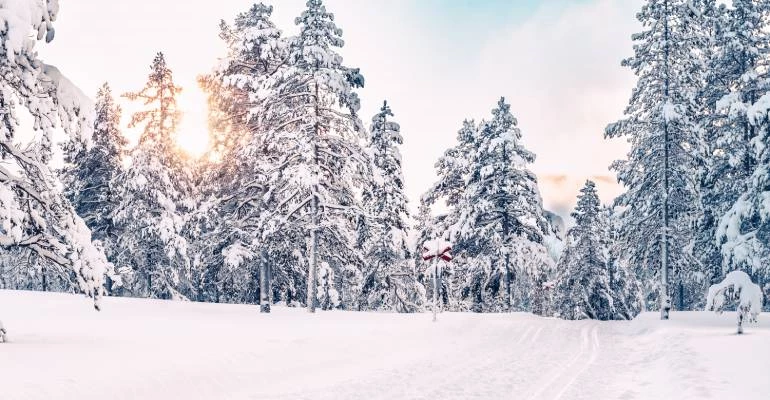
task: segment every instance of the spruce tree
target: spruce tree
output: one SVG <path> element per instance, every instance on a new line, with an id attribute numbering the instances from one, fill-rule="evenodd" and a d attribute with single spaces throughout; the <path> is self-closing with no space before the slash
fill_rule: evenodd
<path id="1" fill-rule="evenodd" d="M 253 115 L 258 109 L 254 97 L 278 67 L 286 62 L 289 42 L 270 19 L 274 8 L 257 2 L 247 12 L 239 13 L 232 25 L 221 20 L 219 37 L 225 44 L 227 52 L 210 73 L 199 78 L 199 84 L 209 96 L 210 126 L 212 147 L 220 160 L 237 155 L 244 143 L 259 133 L 258 119 Z M 228 163 L 220 162 L 217 169 L 223 169 Z M 231 168 L 242 168 L 236 162 Z"/>
<path id="2" fill-rule="evenodd" d="M 746 269 L 765 290 L 770 280 L 770 207 L 770 149 L 770 94 L 766 94 L 749 108 L 749 122 L 758 130 L 758 135 L 753 141 L 753 155 L 757 163 L 748 179 L 745 190 L 721 219 L 716 236 L 722 245 L 722 250 L 728 265 L 732 265 L 734 269 Z"/>
<path id="3" fill-rule="evenodd" d="M 62 178 L 65 184 L 65 194 L 73 205 L 77 213 L 81 217 L 92 232 L 92 239 L 100 241 L 109 260 L 113 260 L 120 232 L 114 220 L 114 214 L 120 200 L 116 188 L 118 184 L 117 180 L 122 172 L 123 158 L 126 152 L 127 141 L 120 131 L 121 108 L 114 100 L 110 87 L 106 82 L 99 90 L 96 97 L 95 118 L 90 146 L 70 155 L 71 168 L 67 169 Z"/>
<path id="4" fill-rule="evenodd" d="M 593 319 L 606 320 L 613 319 L 616 312 L 613 292 L 611 286 L 611 278 L 607 250 L 608 245 L 602 224 L 604 223 L 601 213 L 601 205 L 593 182 L 589 180 L 581 190 L 575 211 L 571 214 L 575 221 L 575 226 L 568 231 L 566 247 L 557 267 L 558 273 L 555 287 L 556 291 L 554 308 L 563 319 Z"/>
<path id="5" fill-rule="evenodd" d="M 145 109 L 132 115 L 129 127 L 143 127 L 138 144 L 131 153 L 132 165 L 120 178 L 121 202 L 115 215 L 122 233 L 119 241 L 120 255 L 115 261 L 123 268 L 130 268 L 132 273 L 128 287 L 131 294 L 135 296 L 168 299 L 190 297 L 192 289 L 187 250 L 187 241 L 182 234 L 186 212 L 190 207 L 190 178 L 186 159 L 176 145 L 176 132 L 181 116 L 176 103 L 176 97 L 182 89 L 173 83 L 172 72 L 167 65 L 163 53 L 158 53 L 153 61 L 147 84 L 141 91 L 123 95 L 130 100 L 141 101 Z"/>
<path id="6" fill-rule="evenodd" d="M 730 168 L 720 148 L 720 136 L 725 132 L 719 127 L 725 123 L 726 112 L 717 108 L 718 103 L 730 92 L 730 79 L 725 79 L 727 74 L 723 67 L 733 63 L 728 59 L 732 56 L 724 51 L 727 35 L 727 11 L 724 6 L 718 7 L 710 0 L 704 10 L 706 34 L 710 40 L 703 48 L 707 67 L 706 80 L 699 95 L 699 123 L 703 131 L 705 145 L 703 149 L 698 176 L 699 184 L 701 214 L 696 224 L 694 243 L 694 253 L 704 275 L 697 294 L 692 300 L 691 308 L 703 309 L 703 293 L 714 278 L 721 275 L 723 258 L 715 236 L 720 218 L 735 199 L 731 193 L 734 181 L 721 178 Z"/>
<path id="7" fill-rule="evenodd" d="M 414 247 L 412 250 L 412 264 L 416 279 L 416 283 L 423 288 L 424 295 L 429 297 L 424 297 L 423 302 L 431 301 L 433 292 L 431 287 L 433 282 L 428 270 L 431 266 L 431 262 L 423 260 L 423 247 L 425 243 L 440 238 L 445 231 L 441 226 L 440 218 L 433 217 L 430 205 L 426 203 L 424 198 L 421 198 L 420 204 L 414 227 L 415 234 L 417 239 Z M 444 303 L 445 308 L 448 304 L 451 290 L 448 287 L 445 293 L 446 303 Z M 448 276 L 444 276 L 441 281 L 446 282 L 451 278 Z M 444 273 L 452 272 L 448 270 Z"/>
<path id="8" fill-rule="evenodd" d="M 764 239 L 762 195 L 766 190 L 764 172 L 767 161 L 762 144 L 767 142 L 765 133 L 768 128 L 765 102 L 770 91 L 770 82 L 767 71 L 770 63 L 770 5 L 766 2 L 735 0 L 731 8 L 725 11 L 715 43 L 715 50 L 710 62 L 712 77 L 708 83 L 711 88 L 714 112 L 706 129 L 712 136 L 709 150 L 710 156 L 704 179 L 704 209 L 706 218 L 702 227 L 708 235 L 704 253 L 712 256 L 702 261 L 711 267 L 709 273 L 710 283 L 720 282 L 727 272 L 741 268 L 753 274 L 756 282 L 769 282 L 767 263 L 770 251 Z"/>
<path id="9" fill-rule="evenodd" d="M 600 215 L 600 221 L 607 247 L 604 249 L 606 256 L 610 282 L 610 290 L 612 294 L 614 310 L 614 315 L 613 319 L 630 320 L 636 317 L 642 310 L 642 295 L 639 281 L 623 255 L 625 251 L 623 243 L 618 240 L 619 225 L 617 215 L 611 207 L 604 207 Z"/>
<path id="10" fill-rule="evenodd" d="M 438 178 L 437 182 L 422 196 L 421 203 L 432 206 L 443 200 L 448 207 L 452 208 L 457 206 L 461 201 L 465 187 L 465 176 L 468 172 L 468 155 L 475 150 L 478 131 L 478 124 L 473 120 L 466 119 L 456 136 L 457 142 L 455 146 L 447 150 L 435 165 Z M 456 221 L 457 218 L 449 218 Z"/>
<path id="11" fill-rule="evenodd" d="M 550 225 L 546 219 L 535 175 L 527 168 L 535 159 L 535 155 L 526 149 L 521 142 L 522 137 L 516 118 L 510 113 L 510 106 L 502 97 L 492 112 L 492 119 L 482 123 L 475 141 L 475 150 L 467 155 L 469 159 L 464 192 L 458 206 L 458 261 L 467 273 L 463 296 L 469 299 L 473 311 L 492 311 L 522 309 L 532 309 L 532 302 L 539 291 L 545 275 L 552 267 L 552 261 L 544 244 L 544 239 L 550 232 Z"/>
<path id="12" fill-rule="evenodd" d="M 306 9 L 295 21 L 300 29 L 299 35 L 292 41 L 287 61 L 265 84 L 256 97 L 261 111 L 257 122 L 265 128 L 264 151 L 278 155 L 272 162 L 268 179 L 274 186 L 264 200 L 271 203 L 272 214 L 265 224 L 267 233 L 283 231 L 307 235 L 307 246 L 295 246 L 294 251 L 307 247 L 301 254 L 307 259 L 306 307 L 313 313 L 318 303 L 328 307 L 353 307 L 327 288 L 332 286 L 337 293 L 344 292 L 340 277 L 350 275 L 349 266 L 361 266 L 362 253 L 353 246 L 356 235 L 355 221 L 363 214 L 355 190 L 363 181 L 369 161 L 358 141 L 364 130 L 357 114 L 360 104 L 354 88 L 363 86 L 363 78 L 357 70 L 346 67 L 336 49 L 343 46 L 342 31 L 335 26 L 333 14 L 328 13 L 321 0 L 308 0 Z M 324 286 L 318 281 L 320 263 L 324 263 Z M 328 268 L 336 279 L 333 283 Z"/>
<path id="13" fill-rule="evenodd" d="M 363 187 L 362 204 L 368 218 L 362 218 L 365 232 L 363 241 L 364 261 L 359 307 L 365 309 L 380 309 L 404 311 L 416 311 L 419 306 L 411 301 L 416 284 L 414 275 L 407 265 L 409 254 L 407 243 L 407 223 L 409 216 L 406 196 L 404 192 L 404 184 L 399 147 L 403 142 L 399 124 L 388 119 L 394 115 L 385 101 L 380 111 L 373 118 L 366 150 L 372 161 L 370 182 Z"/>
<path id="14" fill-rule="evenodd" d="M 625 138 L 631 145 L 627 160 L 617 161 L 612 166 L 627 191 L 616 199 L 616 205 L 627 208 L 622 214 L 621 239 L 629 250 L 628 262 L 634 265 L 645 287 L 647 305 L 659 304 L 662 319 L 668 319 L 671 302 L 671 281 L 685 279 L 696 260 L 692 257 L 693 241 L 693 226 L 698 217 L 698 184 L 693 177 L 697 169 L 697 157 L 702 147 L 700 132 L 697 126 L 696 98 L 703 81 L 702 62 L 699 51 L 703 46 L 701 14 L 690 0 L 647 0 L 638 16 L 644 30 L 635 35 L 634 56 L 623 61 L 623 65 L 632 69 L 638 77 L 638 82 L 625 113 L 627 118 L 608 126 L 606 133 L 607 138 Z"/>
<path id="15" fill-rule="evenodd" d="M 466 119 L 456 134 L 456 144 L 445 152 L 435 164 L 438 180 L 423 195 L 420 200 L 420 213 L 418 217 L 418 239 L 415 251 L 415 261 L 418 273 L 418 280 L 427 288 L 426 292 L 430 298 L 433 292 L 431 288 L 432 282 L 424 273 L 426 265 L 421 258 L 423 244 L 430 240 L 441 239 L 448 241 L 459 250 L 457 226 L 460 217 L 458 208 L 462 199 L 465 188 L 465 177 L 468 173 L 469 155 L 475 150 L 475 142 L 478 131 L 478 124 L 473 120 Z M 440 290 L 442 305 L 459 310 L 463 310 L 467 307 L 457 299 L 462 296 L 461 289 L 466 281 L 465 270 L 452 268 L 456 262 L 443 270 L 442 283 Z M 444 206 L 448 209 L 441 214 L 433 216 L 431 208 L 435 206 Z"/>
<path id="16" fill-rule="evenodd" d="M 297 262 L 281 241 L 292 241 L 296 246 L 304 243 L 302 239 L 286 230 L 279 230 L 267 235 L 262 221 L 270 209 L 268 193 L 272 186 L 267 177 L 271 164 L 282 155 L 276 147 L 269 151 L 264 140 L 266 128 L 257 116 L 262 109 L 256 95 L 287 60 L 288 42 L 270 19 L 273 8 L 260 3 L 237 16 L 233 25 L 220 22 L 220 37 L 227 45 L 227 54 L 210 74 L 200 78 L 201 85 L 209 95 L 211 136 L 217 161 L 207 164 L 203 179 L 202 213 L 195 218 L 202 224 L 196 231 L 210 239 L 197 246 L 195 253 L 201 253 L 197 269 L 210 285 L 225 284 L 240 275 L 244 280 L 232 294 L 246 303 L 261 302 L 263 312 L 269 312 L 271 299 L 271 285 L 267 280 L 272 275 L 281 283 L 277 288 L 282 297 L 290 297 L 298 277 L 287 263 Z M 227 258 L 224 253 L 249 255 L 245 257 Z M 223 288 L 210 288 L 206 291 L 221 293 Z M 271 260 L 272 273 L 268 273 L 268 260 Z M 240 260 L 236 265 L 227 261 Z"/>

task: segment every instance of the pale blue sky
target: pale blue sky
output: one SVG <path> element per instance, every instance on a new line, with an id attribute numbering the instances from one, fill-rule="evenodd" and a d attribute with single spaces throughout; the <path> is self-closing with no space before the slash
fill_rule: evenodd
<path id="1" fill-rule="evenodd" d="M 620 60 L 632 53 L 630 35 L 638 29 L 635 17 L 640 0 L 327 0 L 327 8 L 336 14 L 337 23 L 344 31 L 346 45 L 341 52 L 347 64 L 360 67 L 368 82 L 361 94 L 365 123 L 386 97 L 390 101 L 404 136 L 403 156 L 407 190 L 414 207 L 421 193 L 435 180 L 433 163 L 453 141 L 464 118 L 484 119 L 500 96 L 506 96 L 519 120 L 527 145 L 539 155 L 533 168 L 540 178 L 546 206 L 565 214 L 571 206 L 585 178 L 597 177 L 605 201 L 619 191 L 606 167 L 614 159 L 623 156 L 624 145 L 602 140 L 604 126 L 620 117 L 634 81 L 632 73 L 620 67 Z M 196 84 L 196 76 L 209 70 L 223 50 L 217 35 L 219 19 L 232 20 L 238 12 L 246 11 L 253 0 L 190 1 L 148 0 L 71 0 L 62 2 L 55 41 L 40 47 L 41 58 L 57 67 L 91 96 L 103 81 L 109 81 L 117 93 L 138 89 L 144 84 L 154 52 L 163 50 L 179 84 L 186 89 L 180 101 L 186 114 L 181 135 L 186 147 L 201 147 L 206 135 L 205 99 Z M 304 0 L 274 0 L 274 21 L 289 35 L 296 31 L 293 20 L 303 8 Z"/>

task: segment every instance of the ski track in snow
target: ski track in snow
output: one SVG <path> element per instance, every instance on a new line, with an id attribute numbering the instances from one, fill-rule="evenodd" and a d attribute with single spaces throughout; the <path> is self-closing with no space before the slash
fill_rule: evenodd
<path id="1" fill-rule="evenodd" d="M 516 343 L 519 345 L 521 345 L 527 338 L 529 334 L 534 328 L 532 327 L 528 327 L 524 333 L 520 336 L 518 341 Z"/>
<path id="2" fill-rule="evenodd" d="M 582 327 L 580 333 L 580 343 L 579 348 L 575 355 L 566 362 L 546 374 L 544 382 L 537 385 L 537 390 L 528 397 L 527 400 L 559 400 L 575 382 L 580 375 L 595 361 L 598 354 L 599 345 L 598 332 L 598 327 L 595 322 L 591 326 Z"/>
<path id="3" fill-rule="evenodd" d="M 9 332 L 10 343 L 0 344 L 0 400 L 112 399 L 117 400 L 191 399 L 348 400 L 422 399 L 461 400 L 489 399 L 534 400 L 656 400 L 660 399 L 697 400 L 716 398 L 767 399 L 770 383 L 764 374 L 770 367 L 770 317 L 760 315 L 760 325 L 747 325 L 747 335 L 734 335 L 734 316 L 708 313 L 674 313 L 670 322 L 657 321 L 655 313 L 645 314 L 633 322 L 563 321 L 520 313 L 506 314 L 442 313 L 434 324 L 429 314 L 412 315 L 342 312 L 321 312 L 310 316 L 305 310 L 276 307 L 271 315 L 260 315 L 256 307 L 106 298 L 102 312 L 93 312 L 87 299 L 78 296 L 0 291 L 0 316 Z"/>
<path id="4" fill-rule="evenodd" d="M 570 374 L 568 374 L 569 377 L 566 383 L 561 388 L 553 400 L 557 400 L 562 399 L 562 397 L 568 389 L 570 389 L 577 380 L 596 360 L 599 354 L 599 345 L 598 326 L 595 324 L 591 330 L 591 335 L 590 344 L 586 343 L 585 336 L 581 348 L 582 349 L 589 348 L 588 355 L 584 355 Z"/>

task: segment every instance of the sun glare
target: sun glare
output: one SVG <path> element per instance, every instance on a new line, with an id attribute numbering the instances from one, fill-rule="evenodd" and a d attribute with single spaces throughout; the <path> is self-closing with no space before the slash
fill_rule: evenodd
<path id="1" fill-rule="evenodd" d="M 183 113 L 181 125 L 177 133 L 177 143 L 180 149 L 184 151 L 191 156 L 196 158 L 203 156 L 209 147 L 209 140 L 207 116 L 207 104 L 205 95 L 196 85 L 188 85 L 178 98 L 178 104 L 180 109 Z"/>

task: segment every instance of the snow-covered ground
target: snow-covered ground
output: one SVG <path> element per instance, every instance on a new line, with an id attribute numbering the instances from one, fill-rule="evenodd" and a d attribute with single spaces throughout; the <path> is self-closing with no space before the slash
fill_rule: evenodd
<path id="1" fill-rule="evenodd" d="M 658 322 L 656 314 L 645 314 L 633 322 L 568 322 L 520 314 L 442 314 L 435 325 L 428 314 L 416 315 L 334 312 L 310 315 L 303 310 L 276 307 L 272 315 L 261 315 L 255 306 L 201 304 L 130 299 L 105 299 L 102 312 L 94 312 L 88 299 L 70 295 L 0 291 L 0 316 L 9 332 L 10 343 L 0 344 L 0 400 L 67 399 L 523 399 L 770 399 L 770 316 L 760 316 L 760 325 L 748 325 L 745 336 L 734 335 L 734 313 L 673 313 L 671 322 Z"/>

